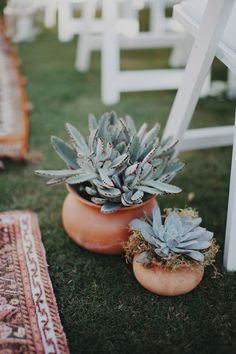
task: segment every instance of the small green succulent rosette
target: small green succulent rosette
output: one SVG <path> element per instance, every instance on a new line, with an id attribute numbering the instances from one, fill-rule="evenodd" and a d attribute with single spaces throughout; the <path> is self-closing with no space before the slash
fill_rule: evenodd
<path id="1" fill-rule="evenodd" d="M 51 141 L 54 148 L 57 153 L 67 165 L 67 169 L 57 171 L 53 170 L 46 171 L 42 170 L 34 171 L 39 175 L 49 178 L 47 184 L 52 185 L 65 182 L 70 185 L 82 196 L 93 203 L 101 205 L 101 211 L 105 213 L 113 212 L 123 207 L 128 207 L 142 203 L 154 195 L 173 194 L 181 192 L 179 187 L 170 184 L 177 173 L 184 167 L 184 163 L 175 158 L 175 149 L 177 142 L 171 138 L 161 141 L 159 137 L 160 125 L 156 124 L 148 132 L 146 122 L 138 130 L 132 118 L 128 116 L 118 117 L 115 112 L 103 114 L 99 121 L 91 114 L 88 119 L 89 129 L 89 135 L 85 137 L 72 125 L 66 123 L 66 129 L 71 140 L 70 144 L 57 137 L 52 137 Z"/>
<path id="2" fill-rule="evenodd" d="M 131 260 L 135 254 L 139 254 L 137 261 L 146 265 L 157 262 L 173 267 L 184 263 L 189 265 L 192 262 L 198 262 L 206 265 L 214 263 L 215 256 L 218 250 L 218 246 L 213 238 L 213 232 L 209 231 L 205 228 L 201 227 L 202 220 L 196 211 L 190 208 L 182 209 L 167 209 L 162 217 L 160 207 L 155 207 L 152 212 L 152 218 L 145 217 L 145 220 L 135 219 L 130 223 L 130 228 L 133 232 L 125 247 L 127 259 Z"/>

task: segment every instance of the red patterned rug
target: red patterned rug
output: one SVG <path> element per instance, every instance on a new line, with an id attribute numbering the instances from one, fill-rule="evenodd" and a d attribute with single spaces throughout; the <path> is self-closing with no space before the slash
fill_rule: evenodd
<path id="1" fill-rule="evenodd" d="M 29 105 L 25 93 L 24 80 L 19 69 L 19 63 L 16 51 L 9 41 L 4 35 L 3 26 L 0 21 L 0 157 L 8 157 L 18 159 L 25 159 L 28 149 L 28 134 L 29 130 L 28 111 Z"/>
<path id="2" fill-rule="evenodd" d="M 48 272 L 44 249 L 38 224 L 37 217 L 34 213 L 26 211 L 9 212 L 0 213 L 0 354 L 42 353 L 69 353 L 66 340 L 60 320 L 54 294 Z"/>

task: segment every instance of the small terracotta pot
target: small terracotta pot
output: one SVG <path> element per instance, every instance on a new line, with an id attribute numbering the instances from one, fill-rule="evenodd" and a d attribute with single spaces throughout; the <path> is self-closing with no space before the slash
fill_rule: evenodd
<path id="1" fill-rule="evenodd" d="M 156 198 L 154 197 L 141 204 L 130 207 L 125 207 L 113 213 L 105 214 L 101 212 L 101 206 L 96 205 L 86 200 L 80 196 L 71 187 L 67 186 L 69 192 L 64 202 L 62 212 L 62 218 L 64 227 L 69 236 L 78 244 L 82 247 L 93 252 L 107 254 L 118 254 L 123 253 L 123 243 L 127 241 L 129 236 L 129 228 L 128 226 L 131 220 L 142 217 L 146 214 L 151 216 L 152 209 L 157 206 Z"/>
<path id="2" fill-rule="evenodd" d="M 204 267 L 198 263 L 194 263 L 193 267 L 181 266 L 174 270 L 170 270 L 165 268 L 161 265 L 154 265 L 150 268 L 143 266 L 143 264 L 137 262 L 138 255 L 135 255 L 133 262 L 133 270 L 136 278 L 141 285 L 148 290 L 156 294 L 164 296 L 174 296 L 184 294 L 189 292 L 195 288 L 199 284 L 202 279 L 204 272 Z"/>

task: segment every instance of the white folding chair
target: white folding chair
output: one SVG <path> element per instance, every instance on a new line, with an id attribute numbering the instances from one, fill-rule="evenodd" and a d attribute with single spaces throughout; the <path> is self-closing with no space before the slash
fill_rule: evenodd
<path id="1" fill-rule="evenodd" d="M 180 140 L 180 150 L 188 150 L 224 146 L 233 144 L 233 151 L 229 195 L 225 245 L 224 258 L 224 265 L 229 270 L 236 271 L 236 125 L 219 127 L 195 129 L 187 130 L 197 103 L 203 83 L 209 71 L 215 55 L 226 65 L 233 75 L 236 75 L 236 42 L 235 38 L 236 30 L 236 5 L 235 0 L 188 0 L 174 7 L 174 17 L 195 37 L 195 41 L 187 63 L 182 83 L 178 91 L 167 122 L 163 137 L 171 135 Z"/>
<path id="2" fill-rule="evenodd" d="M 7 30 L 8 34 L 14 42 L 32 41 L 39 32 L 39 30 L 36 26 L 34 21 L 36 12 L 40 9 L 40 3 L 36 0 L 9 0 L 6 5 L 4 9 L 4 16 L 6 20 L 7 26 Z"/>
<path id="3" fill-rule="evenodd" d="M 106 72 L 102 77 L 102 81 L 106 82 L 103 77 L 110 76 L 114 73 L 106 71 L 113 68 L 112 61 L 116 63 L 119 61 L 120 51 L 122 49 L 154 48 L 161 47 L 174 47 L 173 54 L 170 59 L 172 66 L 181 66 L 186 60 L 186 52 L 183 56 L 183 40 L 185 36 L 179 25 L 170 18 L 165 19 L 165 8 L 166 4 L 171 4 L 180 0 L 143 0 L 143 4 L 148 3 L 151 15 L 150 22 L 150 32 L 139 33 L 138 13 L 138 9 L 133 6 L 140 1 L 134 0 L 117 0 L 109 1 L 105 6 L 103 0 L 59 0 L 58 15 L 58 35 L 60 41 L 68 41 L 72 39 L 75 34 L 79 34 L 75 66 L 77 70 L 84 72 L 88 70 L 90 66 L 91 51 L 105 48 L 102 42 L 102 34 L 109 33 L 114 36 L 110 40 L 116 44 L 116 52 L 111 50 L 109 44 L 109 62 L 112 63 L 101 70 Z M 140 80 L 140 86 L 138 90 L 146 90 L 145 85 L 148 85 L 150 90 L 154 89 L 152 84 L 147 83 L 149 77 L 152 77 L 153 72 L 148 72 L 147 80 Z M 176 70 L 173 80 L 169 77 L 172 82 L 171 88 L 177 88 L 178 86 L 182 70 Z M 73 8 L 74 4 L 81 4 L 81 18 L 75 18 Z M 114 100 L 119 101 L 120 88 L 115 88 L 115 81 L 107 91 L 112 95 L 113 87 L 118 93 L 118 97 Z M 96 10 L 101 8 L 102 3 L 102 18 L 96 18 Z M 114 103 L 112 98 L 106 97 L 102 100 L 106 103 Z M 106 20 L 105 12 L 109 17 L 113 16 L 113 20 L 108 23 Z M 135 90 L 128 88 L 129 84 L 125 85 L 127 91 L 137 90 L 136 83 L 134 83 Z M 104 12 L 104 7 L 109 9 Z M 109 27 L 112 22 L 112 28 Z M 113 96 L 117 95 L 115 91 Z M 127 81 L 130 82 L 129 76 Z M 166 88 L 166 83 L 163 87 Z M 164 83 L 165 77 L 162 81 Z"/>
<path id="4" fill-rule="evenodd" d="M 139 70 L 131 70 L 120 71 L 120 52 L 121 48 L 127 48 L 131 49 L 142 48 L 162 48 L 175 46 L 180 40 L 182 44 L 186 34 L 182 31 L 178 32 L 175 23 L 172 31 L 170 26 L 166 31 L 165 27 L 174 23 L 172 19 L 165 22 L 165 26 L 160 26 L 159 30 L 147 32 L 141 32 L 138 36 L 133 38 L 119 37 L 114 24 L 118 16 L 117 0 L 111 1 L 107 0 L 103 0 L 102 12 L 103 12 L 104 25 L 102 47 L 102 91 L 102 101 L 106 104 L 113 104 L 119 102 L 121 92 L 149 91 L 154 90 L 169 90 L 178 88 L 182 80 L 183 70 L 177 68 L 173 69 Z M 156 7 L 164 6 L 165 1 L 161 0 L 153 0 L 152 5 Z M 205 87 L 207 93 L 208 91 L 209 81 Z"/>

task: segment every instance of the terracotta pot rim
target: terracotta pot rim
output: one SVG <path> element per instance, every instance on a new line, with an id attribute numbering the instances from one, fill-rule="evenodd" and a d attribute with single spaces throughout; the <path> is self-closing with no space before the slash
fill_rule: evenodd
<path id="1" fill-rule="evenodd" d="M 77 193 L 76 192 L 71 186 L 66 183 L 66 187 L 69 193 L 72 193 L 78 200 L 84 204 L 85 204 L 93 208 L 100 209 L 101 209 L 101 205 L 98 205 L 91 202 L 87 200 L 82 197 Z M 124 212 L 130 210 L 136 209 L 141 207 L 145 205 L 151 201 L 151 200 L 156 199 L 156 195 L 153 195 L 153 196 L 142 203 L 141 204 L 137 204 L 133 206 L 129 207 L 122 207 L 116 211 L 121 212 L 121 211 Z"/>

